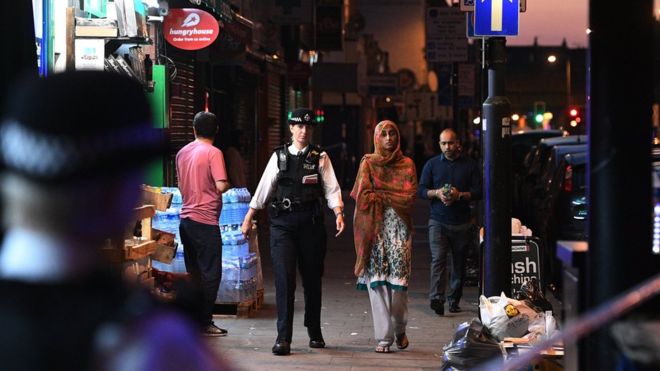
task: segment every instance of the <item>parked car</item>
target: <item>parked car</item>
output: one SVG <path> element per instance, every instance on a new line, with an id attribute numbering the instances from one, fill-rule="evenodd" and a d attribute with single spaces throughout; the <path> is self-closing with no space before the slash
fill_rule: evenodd
<path id="1" fill-rule="evenodd" d="M 547 195 L 539 211 L 542 216 L 539 221 L 538 235 L 545 247 L 545 269 L 546 283 L 553 284 L 557 287 L 561 287 L 561 264 L 556 257 L 556 241 L 561 240 L 587 240 L 586 220 L 588 211 L 586 193 L 586 166 L 588 154 L 585 150 L 581 152 L 565 154 L 553 173 L 552 178 L 548 185 Z"/>
<path id="2" fill-rule="evenodd" d="M 537 200 L 544 197 L 540 196 L 536 190 L 541 179 L 549 162 L 552 148 L 556 146 L 567 146 L 584 145 L 587 141 L 587 137 L 582 135 L 577 136 L 571 136 L 541 139 L 532 153 L 529 153 L 525 160 L 525 164 L 526 172 L 520 184 L 518 197 L 521 206 L 518 215 L 513 214 L 514 217 L 518 217 L 522 222 L 534 231 L 539 227 L 534 218 L 538 204 Z"/>
<path id="3" fill-rule="evenodd" d="M 574 154 L 588 152 L 588 147 L 587 142 L 583 144 L 571 145 L 559 145 L 552 147 L 543 165 L 544 170 L 535 187 L 536 196 L 542 199 L 546 198 L 554 181 L 553 177 L 557 169 L 567 154 Z"/>
<path id="4" fill-rule="evenodd" d="M 540 140 L 553 137 L 561 137 L 563 133 L 561 130 L 531 130 L 529 131 L 522 131 L 514 133 L 511 137 L 512 159 L 512 168 L 514 173 L 519 173 L 524 169 L 523 162 L 527 154 L 532 151 Z"/>
<path id="5" fill-rule="evenodd" d="M 514 133 L 511 137 L 512 145 L 512 171 L 513 181 L 512 204 L 512 216 L 521 218 L 521 212 L 523 208 L 522 201 L 519 196 L 520 194 L 520 188 L 523 182 L 526 171 L 524 164 L 525 157 L 535 149 L 538 142 L 542 139 L 562 136 L 563 132 L 560 130 L 531 130 Z"/>

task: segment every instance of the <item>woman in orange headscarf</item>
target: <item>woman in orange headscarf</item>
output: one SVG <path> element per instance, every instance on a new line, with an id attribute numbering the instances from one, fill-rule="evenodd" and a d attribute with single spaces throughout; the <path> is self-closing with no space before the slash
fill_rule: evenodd
<path id="1" fill-rule="evenodd" d="M 378 342 L 375 352 L 388 353 L 394 341 L 399 349 L 405 349 L 408 345 L 408 339 L 405 333 L 407 321 L 407 289 L 410 276 L 412 237 L 412 222 L 411 213 L 417 189 L 417 178 L 414 164 L 411 159 L 403 155 L 400 149 L 400 136 L 398 128 L 394 122 L 388 120 L 380 122 L 376 127 L 374 134 L 374 153 L 363 156 L 351 196 L 357 201 L 354 219 L 354 236 L 357 259 L 354 270 L 357 279 L 357 288 L 368 291 L 371 304 L 375 335 Z"/>

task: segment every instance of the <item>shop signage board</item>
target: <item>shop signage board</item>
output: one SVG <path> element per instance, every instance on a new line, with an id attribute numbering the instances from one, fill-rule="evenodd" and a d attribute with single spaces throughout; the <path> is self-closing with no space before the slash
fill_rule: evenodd
<path id="1" fill-rule="evenodd" d="M 518 239 L 514 238 L 512 241 L 511 268 L 511 284 L 512 292 L 519 290 L 522 284 L 528 281 L 532 278 L 535 278 L 541 282 L 541 265 L 539 244 L 537 238 L 528 238 Z"/>
<path id="2" fill-rule="evenodd" d="M 218 37 L 220 33 L 218 21 L 209 13 L 199 9 L 189 8 L 181 9 L 170 9 L 169 13 L 165 18 L 163 25 L 163 33 L 165 38 L 168 43 L 177 48 L 185 50 L 195 50 L 202 49 L 212 44 Z"/>
<path id="3" fill-rule="evenodd" d="M 519 25 L 519 0 L 477 0 L 475 3 L 475 36 L 517 36 Z"/>
<path id="4" fill-rule="evenodd" d="M 468 58 L 468 50 L 467 39 L 465 34 L 466 24 L 465 17 L 458 8 L 450 7 L 428 7 L 426 10 L 426 61 L 431 62 L 447 63 L 456 62 L 465 62 Z"/>

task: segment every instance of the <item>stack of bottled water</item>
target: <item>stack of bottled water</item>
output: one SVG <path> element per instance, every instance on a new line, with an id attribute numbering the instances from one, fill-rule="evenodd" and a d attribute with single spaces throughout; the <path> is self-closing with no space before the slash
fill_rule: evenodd
<path id="1" fill-rule="evenodd" d="M 233 188 L 222 194 L 222 200 L 223 206 L 221 212 L 219 221 L 220 225 L 241 225 L 246 214 L 249 208 L 249 203 L 251 199 L 251 196 L 247 188 Z"/>
<path id="2" fill-rule="evenodd" d="M 163 271 L 178 273 L 186 273 L 183 254 L 183 245 L 181 244 L 179 232 L 180 217 L 180 213 L 182 205 L 182 197 L 178 188 L 174 187 L 161 187 L 161 192 L 166 193 L 172 193 L 173 195 L 171 206 L 165 211 L 156 211 L 156 215 L 152 219 L 152 224 L 154 228 L 170 233 L 175 234 L 175 240 L 178 247 L 174 258 L 171 264 L 167 264 L 153 260 L 152 264 L 154 268 Z"/>
<path id="3" fill-rule="evenodd" d="M 259 261 L 257 255 L 249 252 L 249 245 L 242 233 L 240 227 L 249 208 L 250 194 L 246 188 L 232 188 L 223 194 L 223 205 L 219 221 L 223 243 L 222 262 L 222 278 L 216 302 L 239 302 L 256 298 L 256 274 Z"/>
<path id="4" fill-rule="evenodd" d="M 249 253 L 245 256 L 241 256 L 233 258 L 225 258 L 224 249 L 223 250 L 222 279 L 216 300 L 217 303 L 228 302 L 242 302 L 248 300 L 254 300 L 256 296 L 256 273 L 259 260 L 256 253 Z"/>
<path id="5" fill-rule="evenodd" d="M 244 218 L 249 208 L 250 194 L 246 188 L 233 188 L 222 194 L 223 205 L 219 220 L 221 235 L 223 244 L 222 255 L 222 279 L 216 300 L 216 302 L 239 302 L 255 299 L 257 286 L 257 274 L 259 266 L 259 255 L 249 251 L 249 244 L 243 235 L 240 228 Z M 182 203 L 182 197 L 178 188 L 172 187 L 162 187 L 161 191 L 165 193 L 173 193 L 172 206 L 165 211 L 157 211 L 152 220 L 153 227 L 163 231 L 175 234 L 175 240 L 178 246 L 175 256 L 171 264 L 153 261 L 153 267 L 159 270 L 176 273 L 185 273 L 184 252 L 184 247 L 181 243 L 179 234 L 180 214 Z"/>

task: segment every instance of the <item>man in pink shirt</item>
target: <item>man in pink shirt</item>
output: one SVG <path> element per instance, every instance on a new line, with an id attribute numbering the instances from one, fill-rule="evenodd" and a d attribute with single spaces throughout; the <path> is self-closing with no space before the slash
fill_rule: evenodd
<path id="1" fill-rule="evenodd" d="M 181 241 L 184 247 L 184 257 L 187 272 L 191 275 L 194 284 L 202 290 L 203 302 L 199 312 L 203 335 L 212 336 L 226 336 L 227 330 L 217 327 L 212 320 L 213 309 L 221 277 L 221 269 L 222 241 L 218 222 L 222 204 L 222 195 L 229 187 L 223 154 L 220 150 L 212 145 L 214 138 L 218 131 L 218 123 L 215 115 L 208 112 L 200 112 L 195 115 L 193 122 L 194 141 L 188 144 L 177 153 L 176 162 L 179 186 L 183 200 L 180 229 Z"/>

